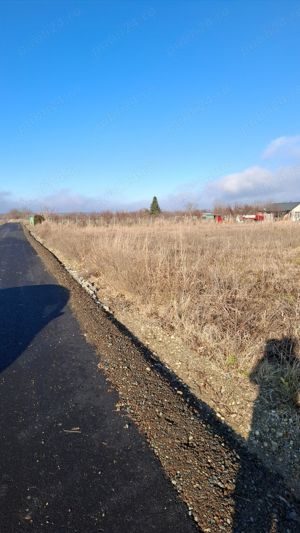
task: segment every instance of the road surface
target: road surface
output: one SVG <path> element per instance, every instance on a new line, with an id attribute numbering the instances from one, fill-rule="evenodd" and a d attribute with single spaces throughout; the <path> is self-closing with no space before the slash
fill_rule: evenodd
<path id="1" fill-rule="evenodd" d="M 0 225 L 0 507 L 0 533 L 15 533 L 20 531 L 55 532 L 158 533 L 172 532 L 189 533 L 198 531 L 162 470 L 158 461 L 137 429 L 116 410 L 117 393 L 111 389 L 97 366 L 99 360 L 93 349 L 87 342 L 68 305 L 69 294 L 67 289 L 59 285 L 45 269 L 36 253 L 27 241 L 20 226 L 16 224 Z"/>

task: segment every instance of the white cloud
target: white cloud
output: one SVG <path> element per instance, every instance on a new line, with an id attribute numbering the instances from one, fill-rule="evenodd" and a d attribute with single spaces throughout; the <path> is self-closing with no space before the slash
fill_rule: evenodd
<path id="1" fill-rule="evenodd" d="M 109 210 L 113 211 L 120 210 L 136 210 L 145 207 L 145 202 L 141 201 L 131 202 L 122 202 L 119 197 L 113 195 L 103 196 L 89 196 L 74 192 L 68 189 L 62 189 L 50 195 L 44 196 L 28 203 L 36 210 L 43 210 L 48 209 L 57 212 L 69 212 L 73 211 L 82 212 L 96 212 Z"/>
<path id="2" fill-rule="evenodd" d="M 300 135 L 296 135 L 294 136 L 285 136 L 279 137 L 271 141 L 264 150 L 262 155 L 263 159 L 270 159 L 274 157 L 300 157 Z"/>
<path id="3" fill-rule="evenodd" d="M 253 166 L 239 172 L 224 176 L 208 184 L 203 192 L 211 198 L 226 200 L 231 201 L 249 197 L 254 198 L 267 194 L 273 183 L 273 176 L 271 171 L 262 167 L 257 166 Z"/>
<path id="4" fill-rule="evenodd" d="M 236 173 L 221 177 L 208 184 L 203 191 L 201 197 L 209 199 L 210 206 L 215 202 L 234 203 L 246 203 L 275 200 L 279 201 L 300 200 L 300 166 L 295 165 L 293 166 L 284 166 L 273 172 L 263 167 L 251 167 Z"/>
<path id="5" fill-rule="evenodd" d="M 116 211 L 117 210 L 137 210 L 148 205 L 149 202 L 141 201 L 122 203 L 119 199 L 112 196 L 108 198 L 97 196 L 89 196 L 74 192 L 68 189 L 61 189 L 51 194 L 41 196 L 37 198 L 18 198 L 7 192 L 0 192 L 0 213 L 6 212 L 11 209 L 16 208 L 20 209 L 25 207 L 37 212 L 47 210 L 58 212 L 96 212 L 108 210 Z"/>
<path id="6" fill-rule="evenodd" d="M 91 211 L 105 209 L 105 203 L 102 198 L 91 197 L 74 192 L 68 189 L 63 189 L 48 195 L 43 196 L 40 198 L 34 200 L 30 203 L 34 206 L 35 210 L 40 209 L 46 209 L 53 210 L 57 212 L 72 211 Z"/>
<path id="7" fill-rule="evenodd" d="M 263 166 L 253 166 L 232 174 L 226 175 L 210 181 L 204 188 L 201 195 L 204 199 L 204 204 L 208 201 L 211 205 L 216 202 L 239 203 L 275 200 L 279 201 L 300 200 L 300 166 L 298 163 L 300 156 L 300 135 L 293 136 L 283 136 L 273 140 L 269 144 L 265 149 L 262 155 L 264 159 L 279 158 L 277 160 L 285 163 L 273 171 Z"/>

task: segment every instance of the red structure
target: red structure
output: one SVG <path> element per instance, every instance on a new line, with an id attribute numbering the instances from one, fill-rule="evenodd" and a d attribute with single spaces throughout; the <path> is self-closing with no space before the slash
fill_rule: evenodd
<path id="1" fill-rule="evenodd" d="M 260 213 L 256 213 L 255 216 L 255 220 L 258 221 L 263 221 L 264 219 L 265 218 L 263 213 L 259 212 Z"/>

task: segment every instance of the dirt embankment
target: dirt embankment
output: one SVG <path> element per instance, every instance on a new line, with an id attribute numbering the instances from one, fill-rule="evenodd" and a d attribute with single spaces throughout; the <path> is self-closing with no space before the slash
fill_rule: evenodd
<path id="1" fill-rule="evenodd" d="M 151 351 L 116 320 L 96 303 L 68 273 L 56 258 L 26 232 L 28 239 L 39 254 L 46 266 L 62 285 L 70 290 L 72 308 L 80 323 L 83 332 L 99 353 L 99 364 L 114 388 L 118 390 L 120 398 L 117 408 L 123 412 L 129 423 L 135 422 L 158 456 L 164 469 L 202 530 L 206 532 L 233 531 L 263 532 L 280 530 L 289 531 L 299 531 L 300 519 L 300 506 L 287 489 L 279 476 L 264 467 L 260 461 L 248 453 L 241 439 L 224 423 L 217 417 L 215 411 L 196 398 L 189 390 Z"/>

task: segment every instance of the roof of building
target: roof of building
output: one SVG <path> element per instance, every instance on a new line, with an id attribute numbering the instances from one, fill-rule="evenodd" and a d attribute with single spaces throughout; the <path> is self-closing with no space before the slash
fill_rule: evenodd
<path id="1" fill-rule="evenodd" d="M 275 212 L 289 212 L 299 205 L 300 205 L 300 201 L 296 202 L 289 202 L 277 203 L 273 203 L 269 205 L 268 211 Z"/>

